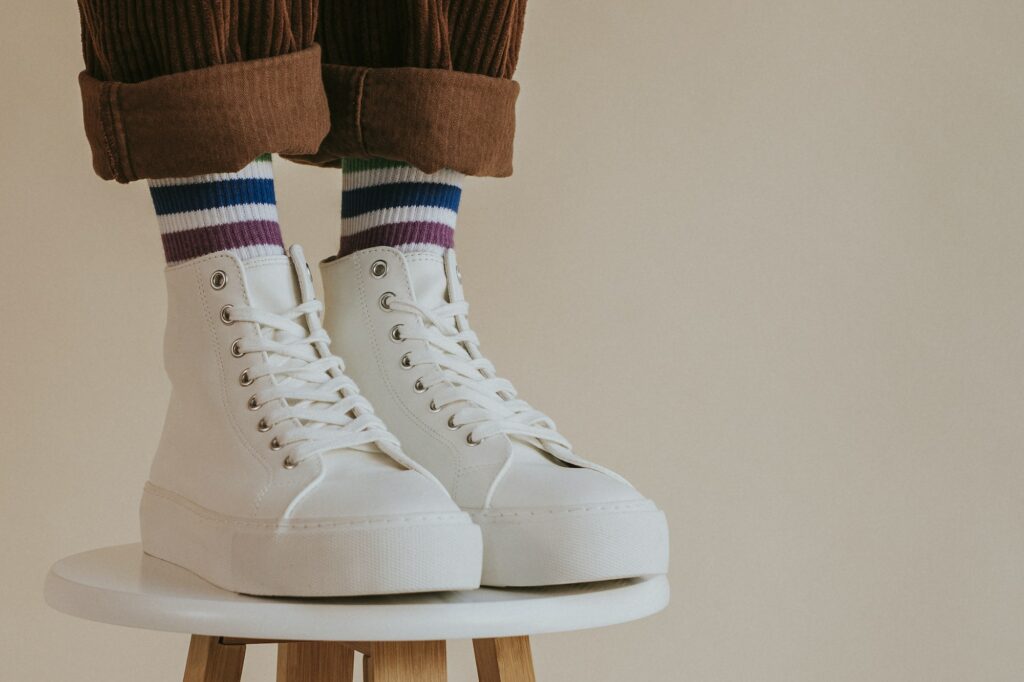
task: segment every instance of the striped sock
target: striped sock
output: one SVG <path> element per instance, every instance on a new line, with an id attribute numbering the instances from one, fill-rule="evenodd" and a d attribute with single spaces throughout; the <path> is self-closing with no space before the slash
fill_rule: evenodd
<path id="1" fill-rule="evenodd" d="M 347 159 L 343 160 L 340 256 L 374 246 L 390 246 L 405 251 L 440 251 L 454 246 L 454 232 L 461 193 L 463 174 L 449 170 L 427 174 L 405 163 L 381 159 Z"/>
<path id="2" fill-rule="evenodd" d="M 262 256 L 284 254 L 276 204 L 271 159 L 268 154 L 259 157 L 238 172 L 155 180 L 149 180 L 150 193 L 155 207 L 166 258 L 168 264 L 178 263 L 218 251 L 230 251 L 243 261 Z"/>

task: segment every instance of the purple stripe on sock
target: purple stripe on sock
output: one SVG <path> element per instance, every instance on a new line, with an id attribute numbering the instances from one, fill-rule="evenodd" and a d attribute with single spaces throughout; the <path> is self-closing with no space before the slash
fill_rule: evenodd
<path id="1" fill-rule="evenodd" d="M 421 243 L 432 244 L 451 249 L 454 245 L 454 229 L 445 223 L 425 221 L 414 221 L 377 226 L 351 235 L 341 235 L 340 255 L 344 256 L 359 250 L 381 246 L 393 247 L 406 244 Z"/>
<path id="2" fill-rule="evenodd" d="M 266 244 L 284 246 L 279 224 L 275 221 L 255 220 L 231 223 L 161 234 L 167 262 L 175 262 L 194 258 L 219 251 L 242 247 Z"/>

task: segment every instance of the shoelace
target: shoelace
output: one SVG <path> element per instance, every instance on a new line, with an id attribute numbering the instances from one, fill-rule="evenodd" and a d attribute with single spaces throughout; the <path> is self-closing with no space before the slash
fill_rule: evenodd
<path id="1" fill-rule="evenodd" d="M 257 323 L 261 329 L 260 335 L 246 337 L 235 344 L 232 351 L 238 354 L 266 353 L 265 361 L 252 365 L 244 372 L 240 380 L 245 385 L 253 384 L 262 378 L 271 378 L 250 397 L 249 409 L 267 409 L 260 422 L 260 431 L 267 431 L 282 426 L 271 442 L 271 449 L 289 448 L 283 466 L 290 468 L 313 456 L 337 449 L 364 448 L 375 444 L 385 450 L 398 447 L 398 441 L 374 413 L 368 400 L 360 394 L 354 382 L 345 374 L 342 360 L 328 352 L 329 336 L 317 323 L 323 303 L 313 299 L 279 315 L 252 307 L 234 306 L 230 313 L 231 321 Z M 305 319 L 310 329 L 296 321 Z"/>
<path id="2" fill-rule="evenodd" d="M 416 389 L 423 392 L 437 386 L 430 405 L 430 410 L 439 411 L 449 405 L 460 405 L 459 409 L 450 417 L 448 427 L 455 429 L 465 426 L 472 426 L 465 440 L 473 446 L 488 438 L 501 434 L 533 441 L 546 450 L 571 449 L 569 441 L 557 431 L 554 421 L 519 398 L 511 382 L 498 376 L 492 363 L 480 353 L 478 336 L 470 329 L 465 319 L 468 313 L 468 301 L 446 303 L 429 310 L 411 301 L 393 298 L 387 303 L 391 309 L 415 314 L 422 324 L 418 330 L 398 330 L 399 339 L 423 340 L 429 345 L 426 350 L 411 351 L 402 357 L 403 367 L 431 366 L 432 370 L 417 379 Z"/>

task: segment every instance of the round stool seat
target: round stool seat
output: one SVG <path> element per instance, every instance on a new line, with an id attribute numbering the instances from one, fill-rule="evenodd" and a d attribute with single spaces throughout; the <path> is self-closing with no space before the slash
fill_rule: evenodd
<path id="1" fill-rule="evenodd" d="M 414 641 L 506 637 L 583 629 L 617 624 L 645 617 L 663 609 L 669 600 L 669 584 L 664 576 L 555 587 L 499 589 L 354 598 L 312 599 L 265 598 L 241 595 L 222 590 L 184 569 L 144 554 L 139 543 L 93 550 L 62 559 L 52 566 L 45 583 L 45 600 L 52 607 L 67 614 L 99 622 L 153 630 L 254 639 L 339 641 L 352 640 Z"/>

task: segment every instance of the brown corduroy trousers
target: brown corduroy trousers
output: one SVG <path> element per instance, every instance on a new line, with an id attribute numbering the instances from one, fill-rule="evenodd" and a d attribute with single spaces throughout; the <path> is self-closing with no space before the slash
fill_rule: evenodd
<path id="1" fill-rule="evenodd" d="M 380 157 L 407 162 L 429 173 L 445 167 L 471 175 L 505 176 L 511 174 L 517 83 L 511 79 L 518 59 L 526 0 L 79 0 L 85 66 L 80 79 L 86 132 L 92 149 L 94 170 L 103 178 L 125 181 L 236 171 L 262 153 L 275 152 L 300 162 L 329 166 L 338 165 L 342 157 Z"/>

